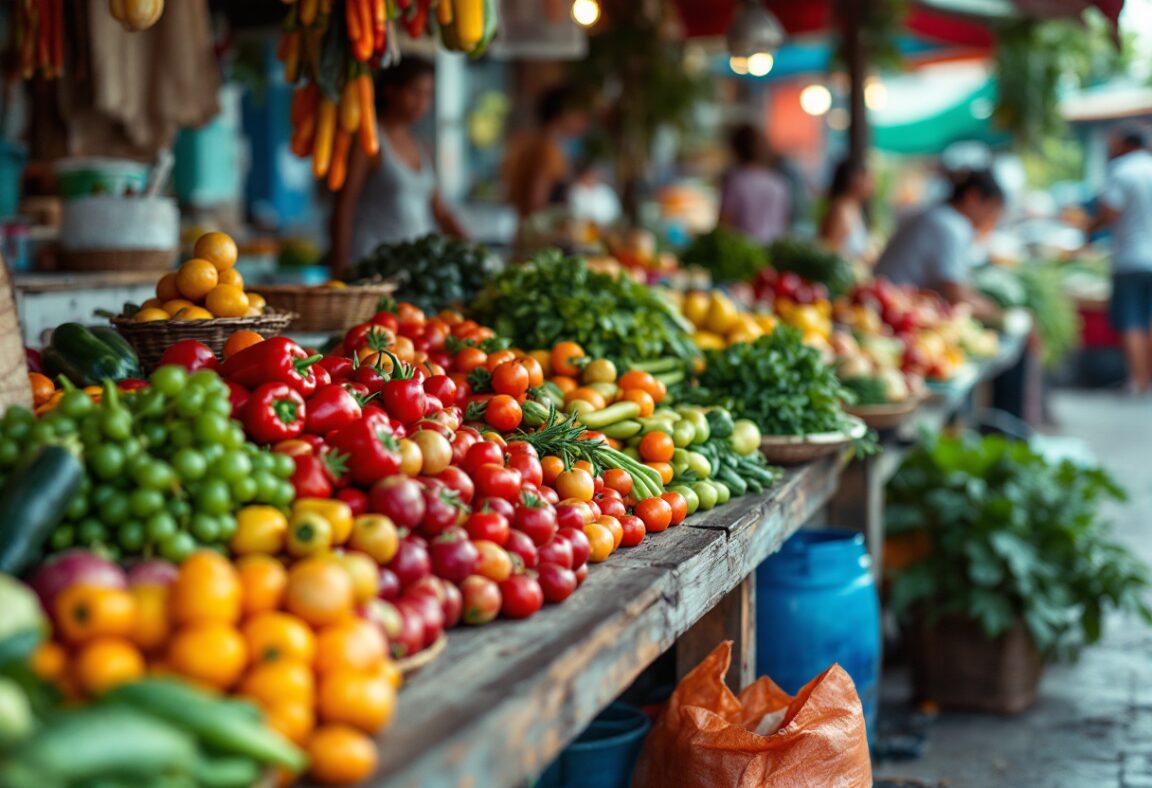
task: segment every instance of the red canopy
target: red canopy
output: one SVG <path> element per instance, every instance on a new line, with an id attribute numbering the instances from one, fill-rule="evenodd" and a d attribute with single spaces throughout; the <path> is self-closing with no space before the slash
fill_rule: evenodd
<path id="1" fill-rule="evenodd" d="M 947 14 L 938 8 L 945 3 L 937 1 L 931 9 L 919 4 L 908 15 L 905 26 L 915 34 L 942 42 L 971 47 L 991 47 L 992 37 L 988 30 L 976 17 Z M 789 33 L 794 35 L 821 32 L 835 26 L 831 0 L 765 0 L 765 4 L 777 17 Z M 736 0 L 674 0 L 689 37 L 724 36 L 736 7 Z M 1115 24 L 1124 5 L 1124 0 L 1012 0 L 1021 15 L 1045 18 L 1077 16 L 1089 7 L 1097 7 Z"/>

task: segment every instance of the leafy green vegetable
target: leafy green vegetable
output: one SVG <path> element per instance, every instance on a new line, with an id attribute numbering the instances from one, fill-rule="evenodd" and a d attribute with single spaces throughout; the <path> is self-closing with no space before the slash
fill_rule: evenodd
<path id="1" fill-rule="evenodd" d="M 1104 614 L 1108 606 L 1135 612 L 1152 623 L 1152 609 L 1140 598 L 1150 582 L 1147 568 L 1122 546 L 1111 540 L 1108 526 L 1100 518 L 1100 504 L 1109 499 L 1122 500 L 1125 495 L 1105 471 L 1068 462 L 1051 463 L 1020 441 L 972 436 L 929 438 L 911 453 L 888 487 L 886 513 L 888 535 L 923 533 L 931 551 L 909 565 L 891 572 L 891 606 L 896 612 L 921 611 L 931 616 L 962 614 L 980 622 L 990 638 L 1004 632 L 1021 615 L 1040 650 L 1055 656 L 1071 656 L 1100 637 Z"/>
<path id="2" fill-rule="evenodd" d="M 734 230 L 723 226 L 719 226 L 710 232 L 697 237 L 681 254 L 681 262 L 687 266 L 699 266 L 710 271 L 713 281 L 718 283 L 747 281 L 753 279 L 768 263 L 766 252 L 757 242 Z"/>
<path id="3" fill-rule="evenodd" d="M 801 332 L 789 326 L 783 326 L 751 343 L 738 343 L 717 351 L 708 351 L 705 356 L 706 367 L 699 377 L 699 385 L 685 392 L 685 399 L 702 404 L 721 404 L 737 417 L 750 419 L 757 424 L 765 435 L 800 435 L 842 430 L 850 424 L 840 405 L 841 401 L 852 401 L 852 394 L 842 386 L 832 368 L 824 364 L 817 350 L 804 344 Z"/>
<path id="4" fill-rule="evenodd" d="M 1080 323 L 1074 300 L 1064 288 L 1064 272 L 1058 263 L 1031 263 L 1010 269 L 994 266 L 985 267 L 976 274 L 976 287 L 1003 307 L 1026 307 L 1033 315 L 1036 331 L 1041 341 L 1044 364 L 1050 368 L 1058 365 L 1079 343 Z"/>
<path id="5" fill-rule="evenodd" d="M 842 379 L 842 385 L 854 394 L 854 404 L 865 405 L 880 405 L 888 402 L 886 383 L 882 378 L 875 376 L 859 376 Z"/>
<path id="6" fill-rule="evenodd" d="M 604 357 L 625 365 L 628 361 L 672 356 L 686 362 L 698 356 L 690 337 L 691 327 L 662 296 L 626 276 L 617 277 L 589 270 L 583 259 L 563 257 L 557 250 L 540 254 L 530 262 L 509 268 L 489 282 L 475 302 L 475 317 L 494 328 L 498 335 L 510 337 L 516 346 L 524 348 L 551 348 L 557 341 L 568 340 L 578 342 L 591 357 Z"/>
<path id="7" fill-rule="evenodd" d="M 370 255 L 359 262 L 354 269 L 354 281 L 385 279 L 398 281 L 400 286 L 394 297 L 399 301 L 408 301 L 427 311 L 437 311 L 450 307 L 458 307 L 472 300 L 481 287 L 499 270 L 499 261 L 487 248 L 437 234 L 431 234 L 412 241 L 381 245 Z"/>
<path id="8" fill-rule="evenodd" d="M 788 237 L 775 240 L 767 249 L 770 264 L 778 271 L 794 273 L 809 281 L 824 284 L 833 298 L 846 294 L 854 286 L 855 280 L 850 264 L 841 256 L 816 244 Z"/>

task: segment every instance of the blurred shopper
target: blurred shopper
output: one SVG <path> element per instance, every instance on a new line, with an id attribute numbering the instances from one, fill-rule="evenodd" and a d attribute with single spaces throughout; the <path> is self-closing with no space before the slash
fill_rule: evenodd
<path id="1" fill-rule="evenodd" d="M 572 174 L 572 166 L 566 151 L 567 144 L 585 132 L 587 124 L 587 115 L 575 90 L 567 86 L 559 86 L 546 91 L 539 99 L 536 111 L 536 127 L 513 142 L 503 166 L 503 178 L 508 199 L 516 211 L 521 222 L 535 214 L 548 208 L 566 205 Z"/>
<path id="2" fill-rule="evenodd" d="M 790 226 L 792 204 L 787 181 L 771 167 L 771 157 L 764 134 L 752 124 L 743 124 L 732 132 L 730 141 L 734 164 L 725 176 L 722 189 L 719 222 L 763 243 L 768 243 L 787 233 Z"/>
<path id="3" fill-rule="evenodd" d="M 992 302 L 976 293 L 968 284 L 973 260 L 973 248 L 978 232 L 994 227 L 1004 207 L 1005 195 L 989 171 L 973 171 L 957 176 L 951 196 L 946 202 L 932 206 L 909 217 L 899 226 L 880 256 L 875 268 L 876 277 L 937 291 L 952 303 L 969 303 L 977 317 L 993 317 L 1000 311 Z"/>
<path id="4" fill-rule="evenodd" d="M 568 203 L 573 220 L 587 222 L 602 228 L 612 225 L 621 217 L 622 211 L 620 200 L 614 188 L 603 180 L 601 164 L 592 159 L 586 159 L 576 168 L 574 177 L 568 193 Z"/>
<path id="5" fill-rule="evenodd" d="M 1112 161 L 1104 190 L 1100 196 L 1099 211 L 1091 230 L 1110 227 L 1112 235 L 1112 262 L 1113 286 L 1110 313 L 1115 328 L 1122 336 L 1128 371 L 1127 390 L 1133 393 L 1146 393 L 1152 386 L 1152 154 L 1148 150 L 1147 131 L 1140 127 L 1123 127 L 1111 139 Z"/>
<path id="6" fill-rule="evenodd" d="M 434 68 L 428 61 L 406 55 L 397 65 L 382 70 L 377 79 L 377 111 L 379 119 L 379 154 L 370 159 L 357 144 L 352 146 L 346 184 L 336 198 L 331 224 L 331 267 L 334 275 L 340 274 L 350 264 L 371 253 L 378 245 L 415 239 L 438 230 L 457 237 L 465 236 L 463 227 L 441 198 L 430 153 L 418 139 L 414 127 L 431 109 L 434 90 Z"/>
<path id="7" fill-rule="evenodd" d="M 828 193 L 826 209 L 819 228 L 819 240 L 831 250 L 850 260 L 871 262 L 874 254 L 865 215 L 864 205 L 874 192 L 874 182 L 871 174 L 864 165 L 845 159 L 835 166 Z"/>

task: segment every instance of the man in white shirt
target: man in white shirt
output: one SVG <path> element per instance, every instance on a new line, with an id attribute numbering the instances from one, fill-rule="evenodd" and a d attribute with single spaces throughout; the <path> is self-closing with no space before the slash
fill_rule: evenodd
<path id="1" fill-rule="evenodd" d="M 898 284 L 910 284 L 920 288 L 935 290 L 952 303 L 969 303 L 978 317 L 993 316 L 998 312 L 996 306 L 969 287 L 970 267 L 977 230 L 984 230 L 995 226 L 1004 205 L 1004 193 L 988 171 L 972 171 L 958 177 L 949 201 L 928 208 L 910 217 L 899 226 L 875 265 L 875 275 Z"/>
<path id="2" fill-rule="evenodd" d="M 1115 133 L 1111 142 L 1113 158 L 1104 190 L 1100 196 L 1100 209 L 1091 229 L 1110 227 L 1112 235 L 1112 259 L 1113 288 L 1110 309 L 1111 322 L 1122 337 L 1128 370 L 1127 390 L 1133 393 L 1147 393 L 1152 385 L 1152 154 L 1148 150 L 1147 132 L 1142 127 L 1123 127 Z"/>

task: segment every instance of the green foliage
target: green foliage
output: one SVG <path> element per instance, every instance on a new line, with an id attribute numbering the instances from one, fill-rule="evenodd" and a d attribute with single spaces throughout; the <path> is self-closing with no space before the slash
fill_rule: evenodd
<path id="1" fill-rule="evenodd" d="M 699 385 L 686 391 L 685 399 L 702 404 L 723 405 L 737 417 L 750 419 L 767 435 L 800 435 L 836 431 L 846 428 L 848 423 L 840 404 L 844 400 L 851 401 L 852 395 L 841 384 L 832 368 L 824 364 L 818 351 L 804 344 L 801 332 L 788 326 L 783 326 L 751 343 L 738 343 L 721 350 L 706 352 L 706 369 L 700 374 Z"/>
<path id="2" fill-rule="evenodd" d="M 567 258 L 555 250 L 535 256 L 532 261 L 509 268 L 491 280 L 476 299 L 474 311 L 477 317 L 522 348 L 550 348 L 560 340 L 577 341 L 591 357 L 603 357 L 618 362 L 673 356 L 686 362 L 698 356 L 690 336 L 691 328 L 670 303 L 654 291 L 630 278 L 591 271 L 583 259 Z"/>
<path id="3" fill-rule="evenodd" d="M 890 605 L 899 614 L 916 608 L 934 616 L 961 614 L 980 622 L 990 638 L 1007 631 L 1017 616 L 1022 617 L 1040 650 L 1052 656 L 1071 656 L 1100 638 L 1104 613 L 1109 606 L 1137 613 L 1152 624 L 1152 611 L 1140 596 L 1149 586 L 1148 569 L 1110 537 L 1109 528 L 1100 518 L 1100 505 L 1108 500 L 1123 500 L 1124 493 L 1103 469 L 1082 467 L 1067 461 L 1053 465 L 1021 442 L 972 435 L 959 437 L 931 437 L 913 451 L 889 485 L 886 509 L 888 535 L 924 531 L 932 551 L 914 563 L 891 573 Z"/>
<path id="4" fill-rule="evenodd" d="M 833 298 L 846 294 L 854 285 L 855 279 L 851 266 L 842 256 L 817 244 L 790 237 L 776 239 L 768 248 L 769 263 L 778 271 L 794 273 L 809 281 L 824 284 Z"/>
<path id="5" fill-rule="evenodd" d="M 887 387 L 883 379 L 877 376 L 868 375 L 842 379 L 843 386 L 854 394 L 854 403 L 860 405 L 882 405 L 888 403 Z"/>
<path id="6" fill-rule="evenodd" d="M 353 276 L 354 281 L 385 279 L 400 282 L 394 299 L 412 303 L 429 312 L 466 304 L 499 269 L 498 259 L 485 247 L 433 233 L 416 240 L 378 246 L 375 251 L 356 265 Z"/>
<path id="7" fill-rule="evenodd" d="M 1004 307 L 1026 307 L 1033 314 L 1036 331 L 1041 341 L 1044 364 L 1049 367 L 1056 367 L 1078 345 L 1080 336 L 1080 322 L 1074 299 L 1065 290 L 1063 269 L 1057 263 L 1032 263 L 1013 268 L 989 267 L 978 272 L 976 278 L 978 289 Z"/>
<path id="8" fill-rule="evenodd" d="M 758 243 L 739 232 L 723 226 L 719 226 L 710 232 L 697 237 L 681 254 L 681 261 L 684 265 L 704 267 L 711 273 L 713 281 L 719 283 L 750 281 L 767 265 L 767 253 Z"/>

